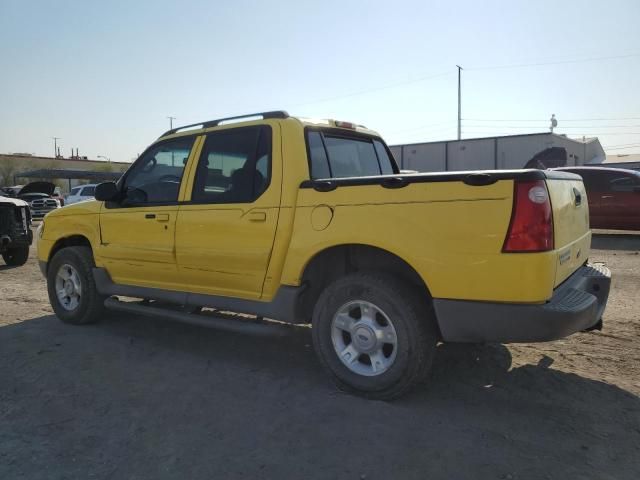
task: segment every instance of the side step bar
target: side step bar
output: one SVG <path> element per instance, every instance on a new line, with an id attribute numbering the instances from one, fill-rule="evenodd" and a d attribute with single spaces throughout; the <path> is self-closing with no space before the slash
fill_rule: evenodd
<path id="1" fill-rule="evenodd" d="M 306 323 L 305 319 L 297 318 L 296 311 L 299 297 L 304 291 L 306 286 L 297 287 L 284 285 L 279 288 L 273 300 L 269 302 L 228 297 L 193 293 L 113 283 L 109 273 L 103 268 L 92 268 L 93 275 L 99 294 L 107 296 L 121 296 L 162 301 L 190 307 L 208 307 L 259 316 L 294 324 Z"/>
<path id="2" fill-rule="evenodd" d="M 111 297 L 106 299 L 104 303 L 106 309 L 127 313 L 156 317 L 161 317 L 180 322 L 237 333 L 274 336 L 289 330 L 289 328 L 275 324 L 271 325 L 238 320 L 229 320 L 218 317 L 193 313 L 188 313 L 150 306 L 144 305 L 134 302 L 125 302 L 121 301 L 116 298 Z"/>

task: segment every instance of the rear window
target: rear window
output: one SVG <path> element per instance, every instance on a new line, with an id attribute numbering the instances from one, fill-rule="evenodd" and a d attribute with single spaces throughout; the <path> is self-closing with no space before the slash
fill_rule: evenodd
<path id="1" fill-rule="evenodd" d="M 311 174 L 311 179 L 328 178 L 337 178 L 367 176 L 385 175 L 394 173 L 393 165 L 386 148 L 380 140 L 374 138 L 338 135 L 327 132 L 315 131 L 308 131 L 307 136 Z"/>
<path id="2" fill-rule="evenodd" d="M 71 188 L 70 195 L 77 195 L 81 188 L 82 187 L 76 187 L 72 189 Z"/>

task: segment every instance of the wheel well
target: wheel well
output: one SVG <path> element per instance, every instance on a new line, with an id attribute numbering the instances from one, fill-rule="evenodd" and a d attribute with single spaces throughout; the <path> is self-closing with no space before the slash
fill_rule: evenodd
<path id="1" fill-rule="evenodd" d="M 406 261 L 394 254 L 380 248 L 358 244 L 351 244 L 332 247 L 315 255 L 307 265 L 302 277 L 302 284 L 306 286 L 304 293 L 300 296 L 296 309 L 296 317 L 310 323 L 313 309 L 318 298 L 327 285 L 347 274 L 360 271 L 381 272 L 392 275 L 415 287 L 429 299 L 432 298 L 427 286 L 420 276 Z"/>
<path id="2" fill-rule="evenodd" d="M 89 240 L 85 237 L 81 235 L 73 235 L 58 240 L 53 246 L 49 255 L 48 262 L 50 262 L 54 255 L 60 250 L 67 247 L 76 246 L 86 246 L 91 248 L 91 244 Z"/>

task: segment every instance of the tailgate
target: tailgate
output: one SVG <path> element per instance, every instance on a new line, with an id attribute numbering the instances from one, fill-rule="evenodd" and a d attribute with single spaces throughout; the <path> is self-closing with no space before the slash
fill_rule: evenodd
<path id="1" fill-rule="evenodd" d="M 579 176 L 562 172 L 546 172 L 548 177 L 546 181 L 550 196 L 553 211 L 554 231 L 554 242 L 556 257 L 556 271 L 554 288 L 555 288 L 580 267 L 588 258 L 590 249 L 591 235 L 589 227 L 589 216 L 587 196 L 582 180 Z"/>

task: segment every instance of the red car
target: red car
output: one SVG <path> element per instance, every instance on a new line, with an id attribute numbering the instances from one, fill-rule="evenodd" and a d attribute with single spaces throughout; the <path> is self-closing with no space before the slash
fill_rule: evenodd
<path id="1" fill-rule="evenodd" d="M 564 167 L 555 169 L 570 172 L 580 175 L 583 179 L 588 198 L 591 228 L 608 229 L 640 230 L 640 172 L 631 170 L 601 167 Z"/>

